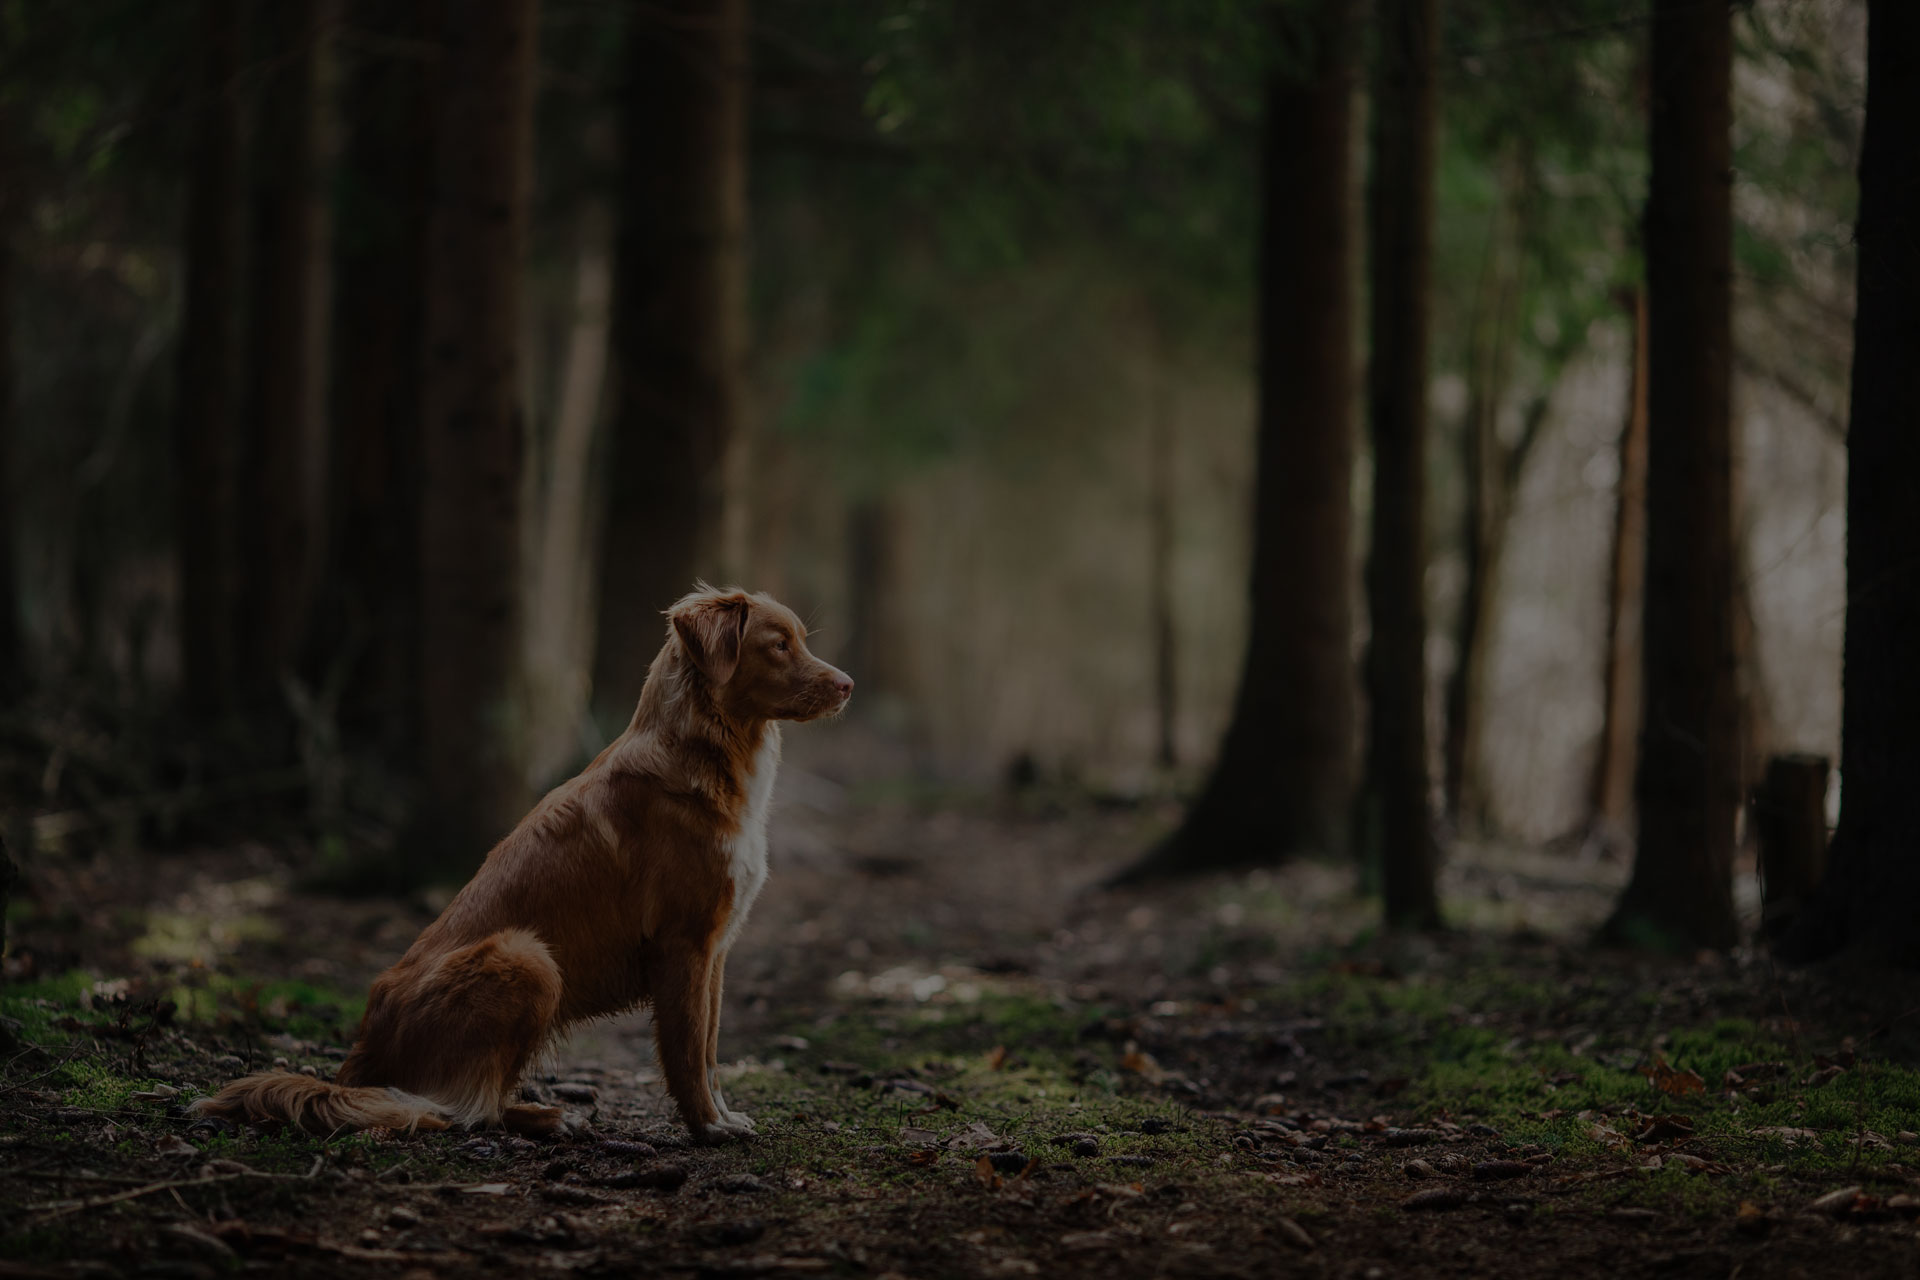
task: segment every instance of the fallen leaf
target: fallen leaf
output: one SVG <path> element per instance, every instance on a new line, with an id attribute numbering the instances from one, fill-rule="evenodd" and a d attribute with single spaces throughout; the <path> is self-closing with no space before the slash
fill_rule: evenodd
<path id="1" fill-rule="evenodd" d="M 1004 1045 L 997 1045 L 988 1053 L 988 1065 L 990 1070 L 999 1071 L 1003 1069 L 1008 1055 L 1007 1050 Z"/>
<path id="2" fill-rule="evenodd" d="M 150 1090 L 136 1091 L 128 1095 L 128 1100 L 134 1102 L 158 1102 L 170 1100 L 178 1096 L 180 1089 L 161 1083 Z"/>
<path id="3" fill-rule="evenodd" d="M 1749 1130 L 1749 1136 L 1756 1137 L 1775 1138 L 1789 1145 L 1802 1141 L 1813 1141 L 1819 1138 L 1819 1133 L 1812 1129 L 1782 1126 L 1764 1126 Z"/>
<path id="4" fill-rule="evenodd" d="M 1315 1243 L 1311 1235 L 1293 1219 L 1285 1216 L 1277 1216 L 1274 1220 L 1274 1227 L 1283 1240 L 1290 1245 L 1304 1251 L 1312 1251 L 1315 1247 Z"/>
<path id="5" fill-rule="evenodd" d="M 1639 1142 L 1652 1142 L 1691 1138 L 1694 1134 L 1694 1124 L 1689 1116 L 1676 1113 L 1646 1117 L 1644 1126 L 1634 1135 Z"/>
<path id="6" fill-rule="evenodd" d="M 1304 1173 L 1272 1174 L 1267 1176 L 1274 1185 L 1290 1187 L 1317 1187 L 1323 1185 L 1324 1181 L 1321 1175 L 1315 1171 Z"/>
<path id="7" fill-rule="evenodd" d="M 1656 1089 L 1673 1097 L 1706 1092 L 1705 1080 L 1695 1071 L 1677 1069 L 1667 1063 L 1664 1055 L 1660 1055 L 1648 1066 L 1639 1069 L 1639 1073 L 1648 1078 Z"/>
<path id="8" fill-rule="evenodd" d="M 156 1154 L 165 1157 L 187 1157 L 199 1154 L 198 1148 L 176 1135 L 168 1134 L 157 1140 L 154 1149 Z"/>
<path id="9" fill-rule="evenodd" d="M 1166 1073 L 1151 1054 L 1130 1046 L 1120 1060 L 1121 1069 L 1141 1075 L 1151 1083 L 1160 1083 L 1165 1079 Z"/>
<path id="10" fill-rule="evenodd" d="M 1804 1087 L 1822 1087 L 1846 1072 L 1846 1068 L 1836 1063 L 1821 1068 L 1807 1077 L 1801 1082 Z"/>
<path id="11" fill-rule="evenodd" d="M 1751 1201 L 1743 1201 L 1738 1208 L 1736 1216 L 1736 1228 L 1745 1234 L 1756 1235 L 1764 1233 L 1771 1224 L 1766 1212 Z"/>
<path id="12" fill-rule="evenodd" d="M 1859 1185 L 1853 1185 L 1830 1192 L 1815 1199 L 1807 1206 L 1811 1211 L 1828 1214 L 1839 1215 L 1852 1211 L 1860 1200 L 1864 1199 L 1864 1188 Z"/>
<path id="13" fill-rule="evenodd" d="M 931 1149 L 918 1149 L 908 1153 L 907 1160 L 910 1165 L 917 1167 L 926 1167 L 937 1163 L 940 1154 L 936 1151 Z"/>
<path id="14" fill-rule="evenodd" d="M 1002 1184 L 1001 1176 L 995 1169 L 991 1160 L 983 1154 L 977 1160 L 974 1167 L 974 1178 L 985 1188 L 991 1190 L 998 1189 Z"/>

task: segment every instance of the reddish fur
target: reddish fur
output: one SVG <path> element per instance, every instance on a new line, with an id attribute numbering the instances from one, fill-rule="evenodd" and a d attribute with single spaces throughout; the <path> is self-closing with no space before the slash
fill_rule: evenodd
<path id="1" fill-rule="evenodd" d="M 737 904 L 727 842 L 741 829 L 754 762 L 780 720 L 809 720 L 843 708 L 852 682 L 805 649 L 805 628 L 789 610 L 765 596 L 701 588 L 669 609 L 670 627 L 627 730 L 576 777 L 550 792 L 491 853 L 473 878 L 394 966 L 374 980 L 359 1037 L 333 1084 L 280 1072 L 246 1077 L 197 1105 L 202 1112 L 248 1121 L 280 1120 L 318 1131 L 488 1123 L 547 1133 L 560 1126 L 558 1109 L 510 1105 L 527 1065 L 568 1025 L 652 1003 L 657 1051 L 670 1093 L 695 1136 L 710 1137 L 720 1116 L 707 1082 L 716 1059 L 724 955 L 718 945 Z"/>

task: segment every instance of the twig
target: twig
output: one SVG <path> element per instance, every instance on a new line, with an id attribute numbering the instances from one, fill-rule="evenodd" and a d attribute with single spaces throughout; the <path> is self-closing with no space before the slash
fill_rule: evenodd
<path id="1" fill-rule="evenodd" d="M 55 1201 L 26 1207 L 28 1213 L 44 1213 L 43 1222 L 74 1212 L 88 1210 L 183 1187 L 197 1187 L 236 1179 L 248 1175 L 234 1174 L 222 1174 L 209 1177 L 158 1182 L 123 1192 L 76 1202 Z"/>
<path id="2" fill-rule="evenodd" d="M 0 1097 L 27 1087 L 51 1076 L 80 1057 L 85 1050 L 77 1048 L 50 1068 L 36 1075 L 0 1088 Z"/>

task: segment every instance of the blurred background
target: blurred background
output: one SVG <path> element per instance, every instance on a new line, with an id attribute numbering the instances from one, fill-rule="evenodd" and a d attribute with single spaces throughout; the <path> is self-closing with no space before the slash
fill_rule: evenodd
<path id="1" fill-rule="evenodd" d="M 799 776 L 860 793 L 1023 784 L 1136 805 L 1189 794 L 1204 780 L 1230 716 L 1249 630 L 1264 85 L 1315 58 L 1281 2 L 1120 0 L 500 0 L 6 0 L 0 6 L 4 557 L 8 843 L 15 848 L 189 842 L 273 822 L 346 877 L 469 867 L 539 791 L 577 769 L 626 722 L 669 603 L 698 577 L 770 591 L 811 621 L 815 648 L 860 682 L 850 715 L 789 740 Z M 1627 813 L 1607 677 L 1636 626 L 1612 564 L 1634 554 L 1636 355 L 1645 331 L 1639 222 L 1647 184 L 1647 24 L 1642 5 L 1452 0 L 1437 37 L 1424 586 L 1433 804 L 1449 828 L 1605 853 Z M 1733 21 L 1735 593 L 1744 755 L 1838 751 L 1844 594 L 1845 429 L 1866 22 L 1859 0 L 1752 0 Z M 1363 218 L 1369 106 L 1357 72 L 1345 197 Z M 1357 431 L 1352 581 L 1358 598 L 1372 465 Z M 1355 682 L 1368 624 L 1355 608 Z"/>

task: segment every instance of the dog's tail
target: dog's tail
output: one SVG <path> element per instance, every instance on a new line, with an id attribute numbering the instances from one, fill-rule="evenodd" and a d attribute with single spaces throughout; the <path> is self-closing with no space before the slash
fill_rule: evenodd
<path id="1" fill-rule="evenodd" d="M 441 1130 L 451 1127 L 444 1108 L 432 1101 L 396 1089 L 342 1085 L 293 1072 L 278 1071 L 252 1075 L 233 1081 L 215 1095 L 192 1104 L 193 1113 L 244 1123 L 284 1122 L 319 1136 L 377 1128 L 397 1130 Z"/>

